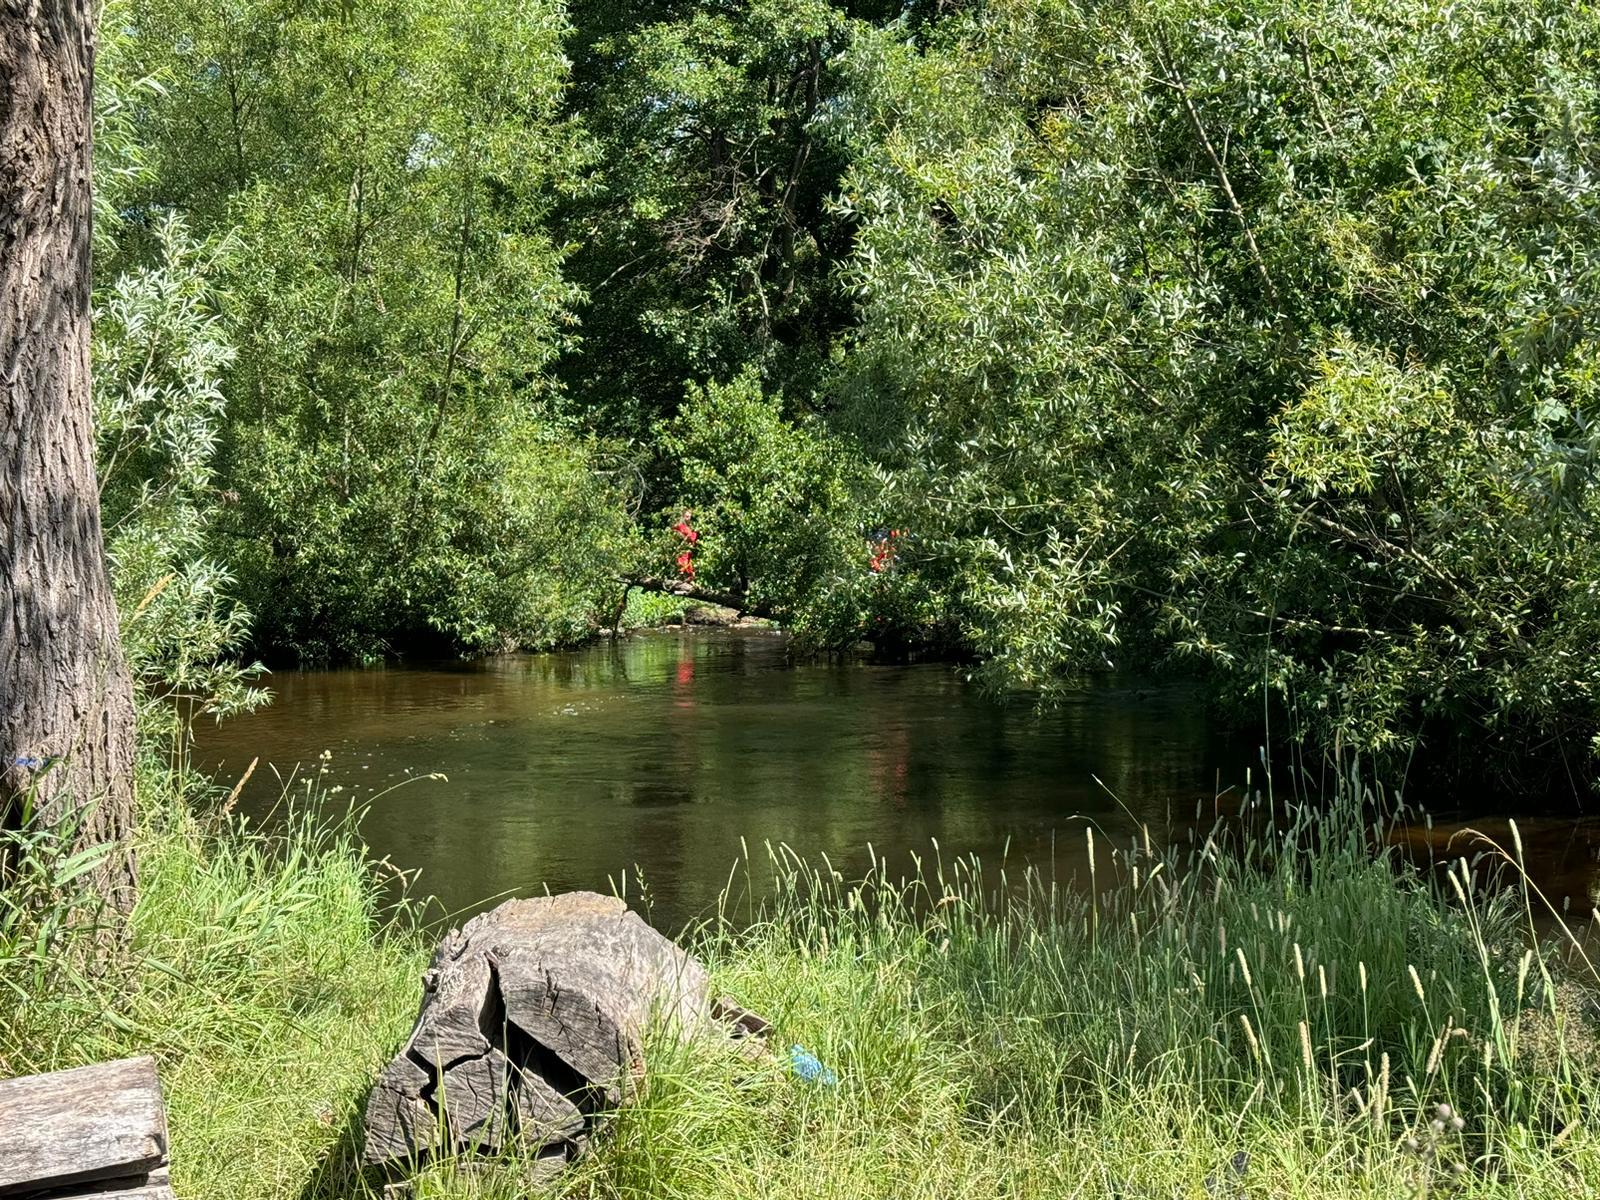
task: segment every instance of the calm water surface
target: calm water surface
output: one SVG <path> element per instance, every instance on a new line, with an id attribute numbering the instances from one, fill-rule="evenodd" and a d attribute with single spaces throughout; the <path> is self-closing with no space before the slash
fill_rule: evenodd
<path id="1" fill-rule="evenodd" d="M 371 806 L 361 829 L 374 851 L 410 871 L 453 912 L 480 908 L 504 895 L 581 888 L 607 890 L 625 875 L 647 884 L 655 922 L 669 929 L 711 911 L 746 843 L 759 859 L 770 840 L 859 875 L 869 846 L 893 859 L 929 850 L 1033 862 L 1066 878 L 1083 864 L 1084 824 L 1121 843 L 1142 820 L 1163 828 L 1168 816 L 1193 815 L 1197 798 L 1213 796 L 1217 770 L 1245 760 L 1216 737 L 1198 701 L 1179 691 L 1102 684 L 1048 715 L 984 698 L 947 665 L 879 666 L 850 663 L 788 665 L 782 636 L 765 630 L 659 632 L 582 650 L 440 667 L 282 673 L 272 676 L 273 705 L 202 734 L 196 760 L 227 782 L 257 756 L 263 761 L 242 797 L 244 810 L 266 820 L 281 800 L 279 776 L 312 773 L 327 750 L 325 785 Z"/>

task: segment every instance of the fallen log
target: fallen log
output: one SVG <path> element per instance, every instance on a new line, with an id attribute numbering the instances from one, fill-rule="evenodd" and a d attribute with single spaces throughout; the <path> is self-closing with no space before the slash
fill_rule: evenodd
<path id="1" fill-rule="evenodd" d="M 682 579 L 639 578 L 629 580 L 625 585 L 624 606 L 626 602 L 626 592 L 637 589 L 699 602 L 733 610 L 741 616 L 751 616 L 768 620 L 777 619 L 778 614 L 769 604 L 751 600 L 746 594 L 707 588 Z"/>
<path id="2" fill-rule="evenodd" d="M 48 1190 L 56 1196 L 93 1195 L 100 1200 L 124 1196 L 128 1200 L 173 1200 L 167 1174 L 168 1133 L 154 1059 L 140 1057 L 0 1082 L 0 1196 L 16 1196 Z"/>
<path id="3" fill-rule="evenodd" d="M 552 1171 L 584 1151 L 600 1119 L 624 1100 L 643 1068 L 644 1038 L 655 1021 L 680 1038 L 712 1031 L 735 1038 L 765 1032 L 765 1022 L 729 1004 L 712 1000 L 705 968 L 613 897 L 579 892 L 507 902 L 445 936 L 425 974 L 423 1003 L 411 1035 L 376 1083 L 366 1108 L 363 1159 L 369 1165 L 416 1165 L 444 1155 L 497 1151 L 514 1140 Z"/>

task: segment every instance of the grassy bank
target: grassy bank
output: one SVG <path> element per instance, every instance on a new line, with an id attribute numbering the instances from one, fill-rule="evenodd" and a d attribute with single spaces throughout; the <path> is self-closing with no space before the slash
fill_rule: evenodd
<path id="1" fill-rule="evenodd" d="M 1529 908 L 1515 890 L 1489 898 L 1464 875 L 1420 878 L 1370 855 L 1370 835 L 1348 800 L 1336 813 L 1225 847 L 1207 841 L 1166 854 L 1148 847 L 1097 847 L 1094 893 L 931 856 L 914 879 L 852 882 L 781 851 L 778 888 L 687 935 L 726 991 L 775 1020 L 778 1057 L 757 1067 L 705 1050 L 659 1050 L 637 1103 L 620 1115 L 600 1148 L 559 1184 L 564 1195 L 592 1197 L 1224 1197 L 1577 1196 L 1600 1179 L 1600 1143 L 1588 1129 L 1600 1083 L 1593 971 L 1557 943 L 1527 951 Z M 143 887 L 121 973 L 90 977 L 36 937 L 45 909 L 10 916 L 0 949 L 10 1013 L 0 1016 L 0 1072 L 42 1069 L 143 1049 L 159 1055 L 168 1092 L 177 1190 L 186 1198 L 364 1196 L 377 1185 L 356 1175 L 349 1160 L 364 1089 L 410 1026 L 430 938 L 409 915 L 382 917 L 382 881 L 347 828 L 297 821 L 272 838 L 168 804 L 147 823 Z M 512 1163 L 469 1174 L 441 1166 L 416 1180 L 419 1196 L 524 1195 Z M 804 1083 L 784 1065 L 790 1042 L 806 1045 L 839 1075 L 835 1086 Z"/>

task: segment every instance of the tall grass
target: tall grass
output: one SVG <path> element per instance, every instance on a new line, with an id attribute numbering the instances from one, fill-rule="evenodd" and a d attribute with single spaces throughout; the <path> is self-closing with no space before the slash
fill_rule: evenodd
<path id="1" fill-rule="evenodd" d="M 1600 1181 L 1600 1144 L 1589 1131 L 1600 1086 L 1593 970 L 1530 930 L 1536 913 L 1525 889 L 1486 890 L 1466 870 L 1424 875 L 1377 852 L 1369 798 L 1352 783 L 1332 808 L 1231 823 L 1231 830 L 1167 850 L 1147 839 L 1114 849 L 1090 836 L 1091 887 L 933 851 L 908 874 L 882 864 L 856 881 L 781 847 L 770 850 L 776 885 L 685 934 L 722 989 L 774 1020 L 773 1055 L 755 1064 L 712 1044 L 655 1046 L 643 1085 L 589 1155 L 554 1186 L 569 1197 L 1221 1197 L 1580 1196 Z M 0 1025 L 0 1066 L 17 1071 L 148 1049 L 162 1059 L 180 1196 L 375 1196 L 384 1181 L 360 1176 L 351 1158 L 364 1090 L 410 1026 L 429 937 L 383 913 L 383 888 L 348 825 L 292 820 L 275 836 L 181 816 L 152 825 L 127 977 L 63 975 Z M 436 1165 L 409 1181 L 416 1196 L 499 1198 L 530 1194 L 518 1162 Z M 789 1044 L 803 1044 L 838 1074 L 834 1086 L 805 1082 L 788 1065 Z"/>
<path id="2" fill-rule="evenodd" d="M 823 1090 L 784 1075 L 781 1059 L 764 1075 L 678 1056 L 658 1061 L 642 1103 L 622 1115 L 608 1152 L 590 1163 L 587 1194 L 648 1196 L 1238 1196 L 1570 1195 L 1600 1193 L 1600 1154 L 1587 1128 L 1600 1094 L 1593 971 L 1531 935 L 1533 910 L 1518 887 L 1486 893 L 1463 864 L 1436 878 L 1374 853 L 1382 831 L 1365 823 L 1372 806 L 1353 782 L 1331 809 L 1304 809 L 1224 845 L 1219 834 L 1185 851 L 1087 846 L 1097 887 L 1068 889 L 1027 870 L 1014 879 L 967 858 L 947 863 L 934 854 L 907 877 L 881 867 L 858 883 L 776 848 L 779 887 L 750 927 L 715 921 L 695 939 L 722 985 L 835 1068 L 842 1083 Z"/>
<path id="3" fill-rule="evenodd" d="M 157 1055 L 167 1102 L 176 1190 L 182 1197 L 293 1197 L 327 1161 L 345 1155 L 363 1093 L 414 1017 L 425 947 L 408 912 L 385 913 L 385 888 L 348 819 L 312 815 L 311 807 L 298 808 L 270 835 L 226 815 L 198 819 L 187 800 L 153 778 L 147 787 L 140 844 L 141 892 L 116 958 L 97 961 L 87 945 L 93 922 L 63 920 L 61 911 L 92 912 L 83 894 L 64 887 L 53 905 L 20 909 L 0 890 L 0 965 L 27 955 L 35 974 L 0 1004 L 0 1075 L 61 1068 L 137 1052 Z"/>

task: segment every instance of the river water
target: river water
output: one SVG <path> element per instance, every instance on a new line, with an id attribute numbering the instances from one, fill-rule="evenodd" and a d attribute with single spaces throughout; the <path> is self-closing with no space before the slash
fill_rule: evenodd
<path id="1" fill-rule="evenodd" d="M 649 633 L 573 651 L 454 664 L 275 674 L 271 706 L 201 733 L 195 760 L 228 784 L 258 755 L 262 761 L 241 797 L 242 810 L 262 821 L 283 810 L 284 780 L 320 775 L 331 802 L 370 805 L 360 829 L 374 852 L 419 875 L 414 891 L 436 894 L 451 914 L 478 910 L 501 896 L 578 888 L 646 887 L 653 921 L 667 929 L 710 913 L 746 847 L 760 868 L 767 843 L 784 843 L 814 862 L 824 855 L 847 877 L 866 869 L 869 849 L 905 862 L 909 853 L 980 854 L 988 866 L 1029 862 L 1064 879 L 1083 867 L 1086 823 L 1105 842 L 1125 843 L 1141 821 L 1162 829 L 1214 796 L 1218 782 L 1242 781 L 1246 755 L 1217 736 L 1198 701 L 1183 691 L 1103 682 L 1050 713 L 988 699 L 947 665 L 789 664 L 782 636 L 769 630 L 687 630 Z"/>

